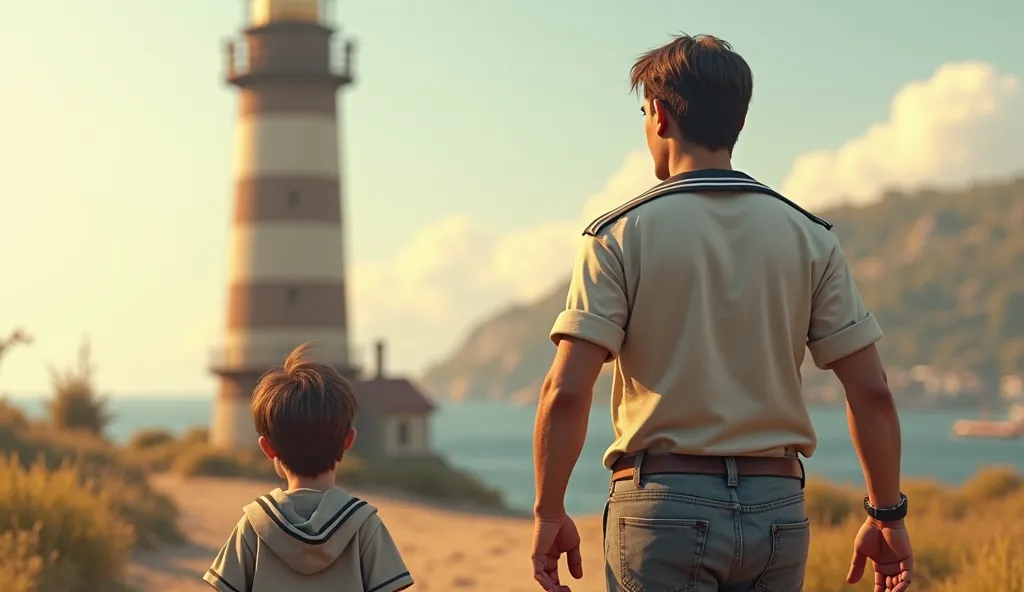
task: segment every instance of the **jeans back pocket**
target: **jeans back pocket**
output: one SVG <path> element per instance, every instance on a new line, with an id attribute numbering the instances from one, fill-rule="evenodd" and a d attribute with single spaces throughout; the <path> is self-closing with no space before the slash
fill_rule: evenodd
<path id="1" fill-rule="evenodd" d="M 704 551 L 709 524 L 706 520 L 662 519 L 619 517 L 618 524 L 619 577 L 622 586 L 630 592 L 689 592 L 695 590 L 698 572 Z"/>
<path id="2" fill-rule="evenodd" d="M 758 580 L 755 589 L 759 592 L 802 592 L 810 543 L 810 524 L 809 519 L 794 523 L 772 524 L 772 546 L 770 558 L 767 567 Z"/>

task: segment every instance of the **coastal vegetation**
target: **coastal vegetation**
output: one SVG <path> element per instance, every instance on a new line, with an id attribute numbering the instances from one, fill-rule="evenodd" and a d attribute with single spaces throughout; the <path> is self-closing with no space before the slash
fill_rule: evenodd
<path id="1" fill-rule="evenodd" d="M 195 429 L 177 437 L 163 430 L 141 430 L 122 448 L 87 432 L 54 430 L 47 421 L 34 423 L 10 403 L 0 403 L 0 542 L 0 578 L 5 592 L 127 592 L 122 580 L 133 550 L 182 541 L 173 505 L 146 483 L 147 472 L 268 479 L 273 479 L 269 464 L 253 455 L 223 453 L 209 447 L 204 429 Z M 913 534 L 917 565 L 916 590 L 944 592 L 967 589 L 978 592 L 1024 592 L 1024 501 L 1024 477 L 1009 468 L 991 467 L 957 488 L 928 481 L 911 481 L 903 487 L 914 504 L 908 522 Z M 866 581 L 852 588 L 844 583 L 854 533 L 863 516 L 860 490 L 813 480 L 807 486 L 807 507 L 813 524 L 811 553 L 805 589 L 820 592 L 872 589 Z M 395 490 L 433 491 L 433 499 L 450 501 L 455 488 L 468 487 L 453 477 L 439 479 L 436 465 L 405 471 L 380 468 L 384 476 L 363 472 L 367 464 L 348 458 L 340 479 L 345 485 L 381 488 L 396 478 Z M 466 505 L 486 506 L 488 496 L 474 501 L 462 497 Z"/>
<path id="2" fill-rule="evenodd" d="M 133 551 L 186 542 L 177 522 L 178 512 L 170 500 L 149 485 L 149 474 L 169 471 L 184 476 L 242 477 L 267 480 L 269 489 L 277 485 L 272 465 L 257 452 L 226 451 L 211 447 L 206 429 L 195 428 L 179 436 L 157 429 L 139 431 L 123 446 L 111 441 L 104 432 L 112 418 L 107 400 L 97 393 L 87 344 L 83 344 L 76 365 L 51 372 L 52 394 L 46 403 L 47 417 L 35 421 L 7 399 L 0 398 L 0 580 L 3 592 L 127 592 L 122 578 Z M 355 457 L 345 459 L 339 480 L 346 486 L 407 494 L 417 498 L 492 510 L 504 509 L 500 494 L 438 458 L 364 463 Z M 9 347 L 31 342 L 20 332 L 17 339 L 0 340 L 0 355 Z"/>
<path id="3" fill-rule="evenodd" d="M 1024 592 L 1024 547 L 1020 543 L 1024 538 L 1024 478 L 1009 468 L 992 467 L 981 472 L 960 487 L 951 488 L 929 481 L 912 481 L 903 486 L 912 506 L 907 522 L 911 532 L 915 553 L 916 570 L 913 589 L 929 592 L 951 592 L 965 590 L 976 592 Z M 811 481 L 806 490 L 808 512 L 812 522 L 811 549 L 804 589 L 819 592 L 839 592 L 853 590 L 872 590 L 870 574 L 854 588 L 844 582 L 851 556 L 853 536 L 863 519 L 862 492 L 822 482 Z"/>
<path id="4" fill-rule="evenodd" d="M 147 472 L 124 461 L 120 449 L 106 439 L 102 431 L 110 417 L 93 388 L 87 346 L 82 348 L 78 366 L 53 374 L 53 395 L 47 403 L 49 417 L 43 421 L 33 421 L 8 400 L 0 400 L 0 577 L 4 592 L 119 592 L 126 589 L 120 579 L 133 550 L 184 542 L 185 538 L 177 525 L 177 511 L 171 501 L 148 485 Z"/>
<path id="5" fill-rule="evenodd" d="M 483 484 L 473 476 L 453 467 L 442 458 L 434 455 L 389 459 L 375 459 L 369 463 L 356 456 L 347 454 L 339 470 L 338 481 L 344 487 L 413 496 L 423 500 L 487 510 L 505 511 L 505 505 L 499 492 Z M 178 437 L 165 430 L 155 428 L 137 432 L 124 447 L 124 457 L 134 466 L 156 472 L 168 472 L 187 477 L 220 477 L 277 480 L 273 467 L 258 450 L 244 451 L 227 451 L 210 445 L 207 430 L 200 428 L 193 429 Z"/>

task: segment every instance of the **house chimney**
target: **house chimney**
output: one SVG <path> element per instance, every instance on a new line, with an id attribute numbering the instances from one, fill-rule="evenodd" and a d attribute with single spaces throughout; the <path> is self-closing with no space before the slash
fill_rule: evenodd
<path id="1" fill-rule="evenodd" d="M 384 355 L 385 345 L 384 341 L 380 340 L 376 342 L 376 378 L 384 378 Z"/>

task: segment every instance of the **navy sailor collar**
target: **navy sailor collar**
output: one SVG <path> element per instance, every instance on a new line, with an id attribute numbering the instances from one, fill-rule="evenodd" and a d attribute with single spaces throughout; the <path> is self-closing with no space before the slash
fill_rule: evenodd
<path id="1" fill-rule="evenodd" d="M 752 177 L 740 171 L 721 169 L 699 169 L 674 175 L 645 192 L 594 220 L 585 230 L 583 234 L 595 236 L 604 228 L 638 206 L 663 196 L 672 194 L 726 192 L 739 192 L 758 193 L 770 196 L 783 202 L 797 210 L 813 222 L 831 230 L 832 224 L 811 213 L 767 186 L 757 181 Z"/>

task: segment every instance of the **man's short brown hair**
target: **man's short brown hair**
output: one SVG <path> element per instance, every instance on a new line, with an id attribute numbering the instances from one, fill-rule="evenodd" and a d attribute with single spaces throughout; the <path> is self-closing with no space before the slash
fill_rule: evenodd
<path id="1" fill-rule="evenodd" d="M 745 60 L 725 41 L 709 35 L 679 35 L 665 45 L 643 54 L 631 68 L 631 88 L 635 92 L 642 86 L 645 99 L 661 101 L 677 123 L 680 132 L 687 141 L 712 150 L 733 149 L 743 126 L 752 94 L 753 83 L 751 70 Z"/>
<path id="2" fill-rule="evenodd" d="M 281 462 L 287 469 L 299 476 L 314 477 L 331 469 L 342 459 L 344 451 L 343 443 L 356 417 L 358 406 L 351 384 L 333 367 L 310 360 L 305 356 L 310 348 L 308 343 L 295 348 L 285 361 L 283 367 L 272 369 L 262 376 L 253 394 L 251 411 L 257 433 L 268 439 L 278 454 Z"/>

